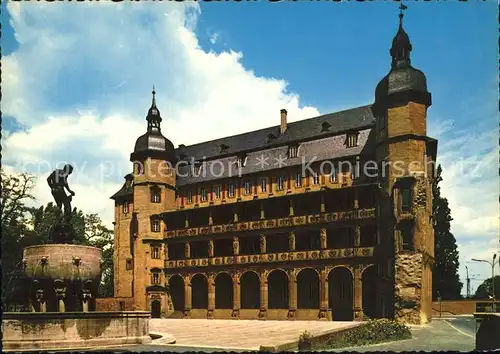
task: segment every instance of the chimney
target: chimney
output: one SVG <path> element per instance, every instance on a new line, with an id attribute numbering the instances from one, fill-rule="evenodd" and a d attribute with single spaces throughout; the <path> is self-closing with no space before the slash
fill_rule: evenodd
<path id="1" fill-rule="evenodd" d="M 280 114 L 281 112 L 281 119 L 280 130 L 281 134 L 285 133 L 287 129 L 287 113 L 286 109 L 281 109 Z"/>

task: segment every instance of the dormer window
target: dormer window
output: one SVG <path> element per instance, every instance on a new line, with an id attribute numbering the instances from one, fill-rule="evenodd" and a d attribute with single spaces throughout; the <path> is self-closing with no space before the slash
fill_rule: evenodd
<path id="1" fill-rule="evenodd" d="M 202 165 L 203 165 L 201 161 L 194 161 L 193 166 L 193 176 L 198 177 L 199 177 L 202 169 Z"/>
<path id="2" fill-rule="evenodd" d="M 276 139 L 276 136 L 273 134 L 272 133 L 268 134 L 267 144 L 268 143 L 269 143 L 275 139 Z"/>
<path id="3" fill-rule="evenodd" d="M 220 144 L 220 153 L 227 153 L 229 148 L 229 146 L 224 144 Z"/>
<path id="4" fill-rule="evenodd" d="M 325 132 L 328 131 L 331 126 L 332 125 L 327 122 L 323 122 L 322 125 L 322 127 L 321 132 Z"/>
<path id="5" fill-rule="evenodd" d="M 352 132 L 347 134 L 347 147 L 350 148 L 358 146 L 358 132 Z"/>
<path id="6" fill-rule="evenodd" d="M 128 214 L 129 212 L 129 203 L 127 202 L 126 201 L 123 205 L 123 214 Z"/>
<path id="7" fill-rule="evenodd" d="M 288 152 L 288 157 L 290 158 L 294 158 L 298 156 L 298 146 L 290 146 Z"/>
<path id="8" fill-rule="evenodd" d="M 242 156 L 238 156 L 237 160 L 237 164 L 238 168 L 240 168 L 245 167 L 247 159 L 247 156 L 245 155 L 240 155 Z"/>
<path id="9" fill-rule="evenodd" d="M 160 203 L 161 201 L 161 190 L 157 186 L 153 186 L 150 191 L 151 195 L 151 202 L 154 203 Z"/>

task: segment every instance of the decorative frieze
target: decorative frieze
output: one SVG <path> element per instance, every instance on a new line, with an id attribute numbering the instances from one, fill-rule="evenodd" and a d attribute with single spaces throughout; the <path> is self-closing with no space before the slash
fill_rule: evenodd
<path id="1" fill-rule="evenodd" d="M 291 261 L 304 260 L 309 260 L 332 259 L 358 257 L 372 257 L 374 252 L 374 247 L 366 247 L 364 248 L 330 249 L 324 250 L 302 251 L 263 254 L 231 256 L 184 260 L 171 260 L 165 261 L 164 268 L 205 267 L 209 265 L 221 266 L 225 265 L 242 264 L 253 264 L 270 263 Z"/>
<path id="2" fill-rule="evenodd" d="M 369 209 L 361 209 L 348 211 L 325 213 L 303 216 L 292 216 L 283 218 L 271 219 L 249 222 L 239 222 L 231 224 L 220 225 L 167 231 L 164 234 L 166 238 L 182 237 L 204 235 L 227 233 L 238 231 L 242 231 L 259 230 L 277 228 L 324 223 L 352 220 L 373 219 L 377 216 L 375 208 Z"/>

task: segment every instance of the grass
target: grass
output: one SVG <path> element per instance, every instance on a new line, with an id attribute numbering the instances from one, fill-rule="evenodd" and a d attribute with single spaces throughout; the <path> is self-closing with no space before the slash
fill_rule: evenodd
<path id="1" fill-rule="evenodd" d="M 338 333 L 334 333 L 330 336 L 324 337 L 317 340 L 312 340 L 312 350 L 326 350 L 340 348 L 361 346 L 399 340 L 409 339 L 412 337 L 410 328 L 404 324 L 394 321 L 386 319 L 378 319 L 374 320 L 371 320 L 357 327 Z"/>

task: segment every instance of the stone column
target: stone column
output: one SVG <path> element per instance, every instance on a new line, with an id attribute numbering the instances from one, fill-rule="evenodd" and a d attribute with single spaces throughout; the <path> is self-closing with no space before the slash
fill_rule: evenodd
<path id="1" fill-rule="evenodd" d="M 239 311 L 241 306 L 240 295 L 240 274 L 238 273 L 234 273 L 232 279 L 233 277 L 233 307 L 232 318 L 237 319 L 239 318 Z"/>
<path id="2" fill-rule="evenodd" d="M 239 255 L 239 241 L 237 236 L 233 236 L 233 255 Z"/>
<path id="3" fill-rule="evenodd" d="M 358 188 L 354 188 L 354 198 L 353 205 L 354 209 L 358 209 L 359 207 L 359 195 Z"/>
<path id="4" fill-rule="evenodd" d="M 58 306 L 59 312 L 65 312 L 65 305 L 64 301 L 66 293 L 66 289 L 65 287 L 63 288 L 58 288 L 54 289 L 56 298 L 58 301 Z"/>
<path id="5" fill-rule="evenodd" d="M 185 245 L 185 259 L 190 259 L 191 257 L 190 247 L 190 243 L 188 242 L 186 242 Z"/>
<path id="6" fill-rule="evenodd" d="M 291 231 L 293 232 L 290 232 L 288 240 L 289 240 L 289 251 L 295 251 L 295 232 Z"/>
<path id="7" fill-rule="evenodd" d="M 323 213 L 325 212 L 324 194 L 321 194 L 320 199 L 320 212 Z"/>
<path id="8" fill-rule="evenodd" d="M 238 223 L 239 221 L 239 219 L 238 214 L 236 209 L 235 207 L 233 219 L 234 223 Z"/>
<path id="9" fill-rule="evenodd" d="M 213 240 L 209 240 L 208 243 L 208 257 L 214 257 L 214 244 Z"/>
<path id="10" fill-rule="evenodd" d="M 294 206 L 293 199 L 290 199 L 289 202 L 289 216 L 294 216 Z"/>
<path id="11" fill-rule="evenodd" d="M 353 306 L 354 314 L 354 320 L 357 321 L 362 321 L 363 317 L 362 300 L 362 280 L 361 269 L 359 265 L 357 265 L 354 269 L 354 302 Z"/>
<path id="12" fill-rule="evenodd" d="M 266 319 L 267 315 L 268 303 L 268 285 L 267 276 L 266 272 L 262 272 L 260 275 L 260 306 L 259 319 L 263 319 L 262 320 Z"/>
<path id="13" fill-rule="evenodd" d="M 261 234 L 260 237 L 260 253 L 265 254 L 267 251 L 267 247 L 266 236 L 263 234 Z"/>
<path id="14" fill-rule="evenodd" d="M 212 214 L 210 211 L 209 214 L 208 225 L 213 225 L 213 219 Z"/>
<path id="15" fill-rule="evenodd" d="M 321 267 L 323 268 L 320 268 L 320 306 L 319 319 L 322 320 L 327 320 L 328 300 L 328 277 L 327 270 L 325 267 Z"/>
<path id="16" fill-rule="evenodd" d="M 297 282 L 296 271 L 297 270 L 293 269 L 289 272 L 289 308 L 288 319 L 295 319 L 295 315 L 297 307 Z"/>
<path id="17" fill-rule="evenodd" d="M 327 230 L 326 228 L 322 228 L 320 231 L 320 240 L 321 246 L 320 244 L 321 249 L 326 249 L 327 247 Z"/>
<path id="18" fill-rule="evenodd" d="M 354 229 L 354 247 L 360 247 L 361 240 L 360 227 L 359 225 L 356 225 Z"/>
<path id="19" fill-rule="evenodd" d="M 186 214 L 185 223 L 184 227 L 186 228 L 189 228 L 189 221 L 187 216 Z"/>
<path id="20" fill-rule="evenodd" d="M 213 316 L 213 312 L 215 308 L 215 282 L 213 274 L 210 274 L 207 276 L 208 280 L 208 305 L 207 318 L 212 320 Z"/>
<path id="21" fill-rule="evenodd" d="M 192 296 L 191 285 L 191 281 L 190 277 L 185 277 L 184 280 L 185 296 L 184 294 L 185 299 L 184 312 L 184 318 L 189 318 L 190 313 L 192 306 Z"/>
<path id="22" fill-rule="evenodd" d="M 265 219 L 265 214 L 264 205 L 262 201 L 260 204 L 260 219 L 263 220 Z"/>

